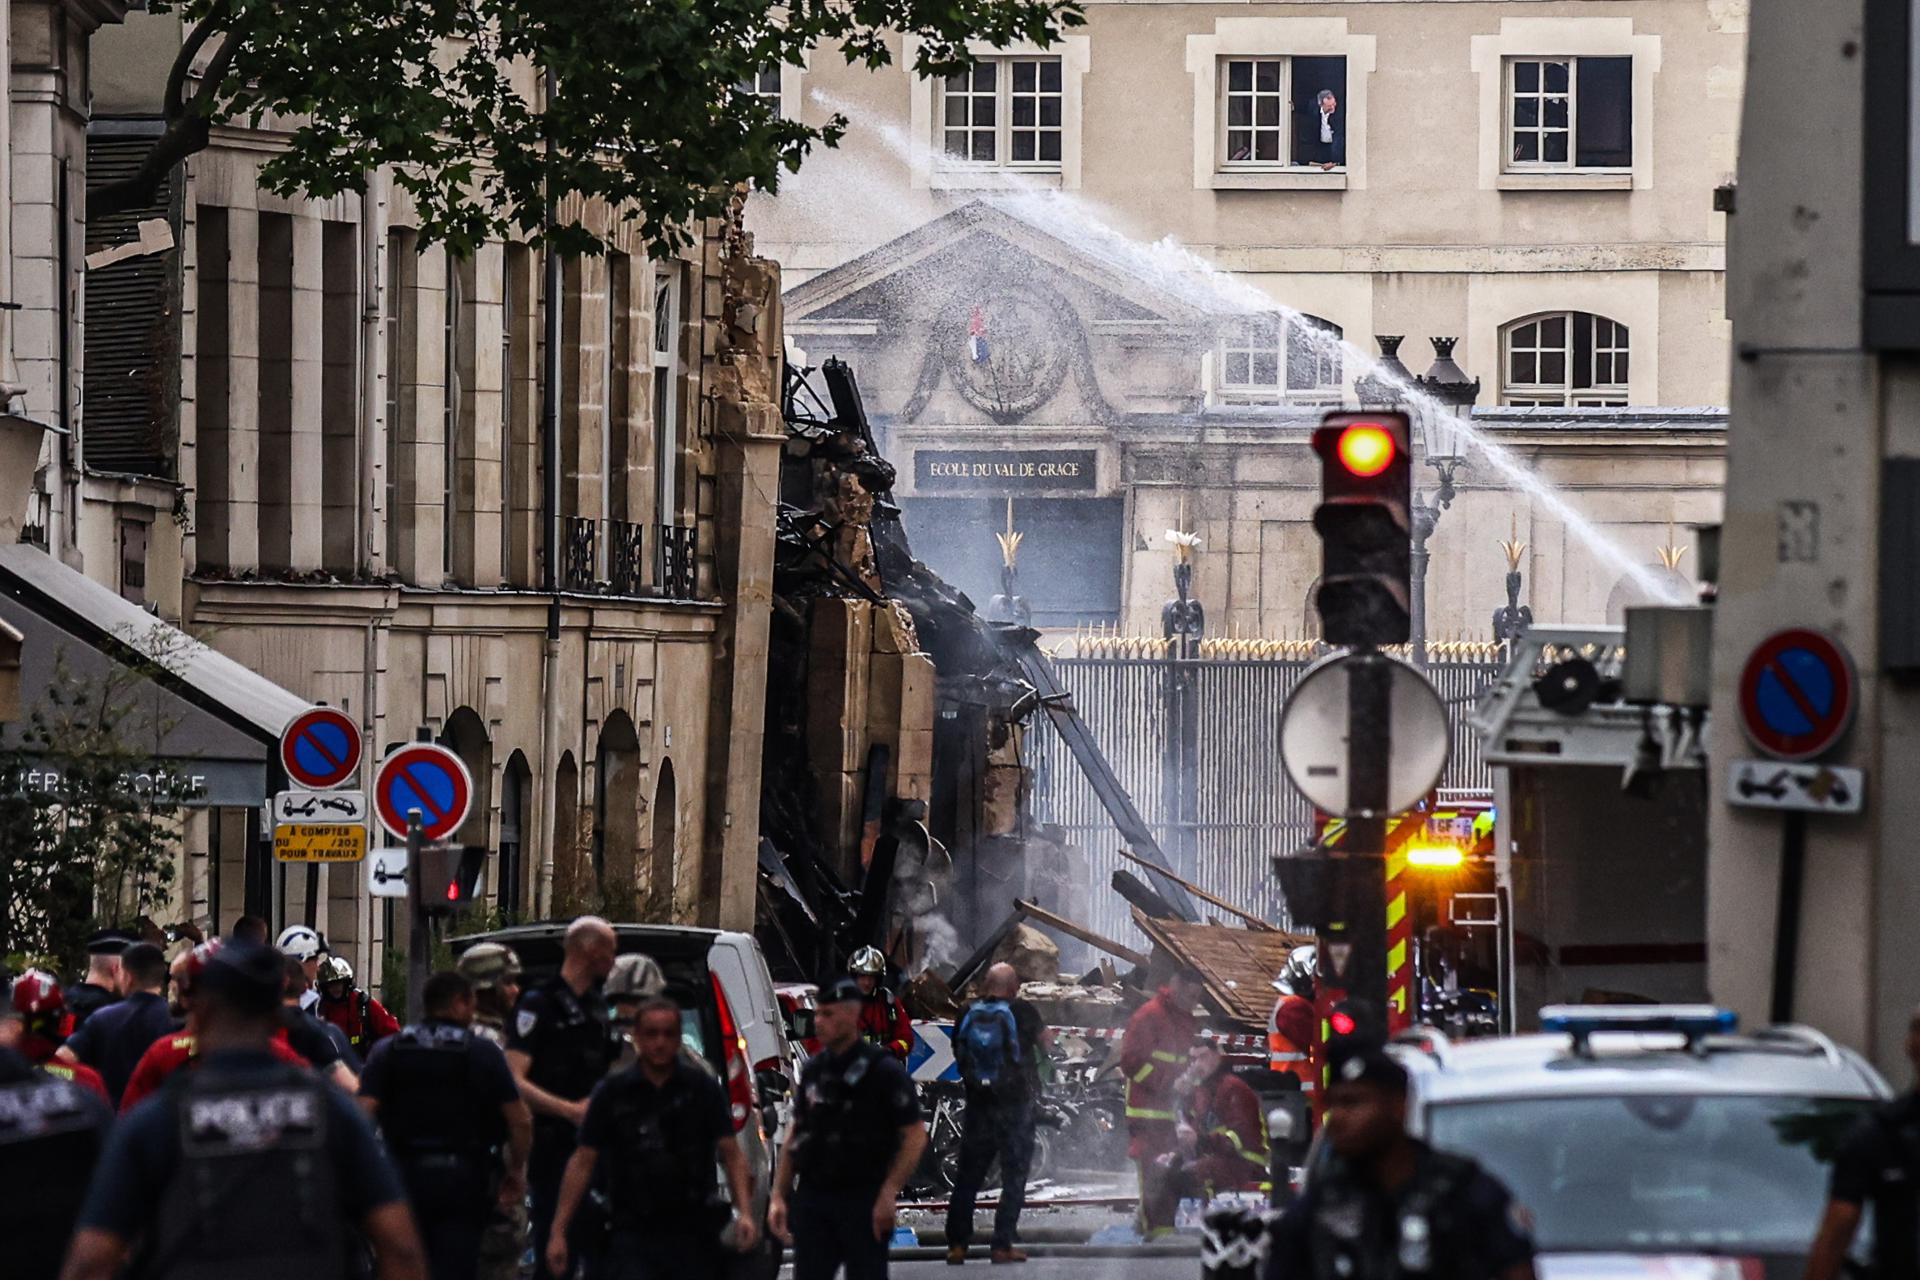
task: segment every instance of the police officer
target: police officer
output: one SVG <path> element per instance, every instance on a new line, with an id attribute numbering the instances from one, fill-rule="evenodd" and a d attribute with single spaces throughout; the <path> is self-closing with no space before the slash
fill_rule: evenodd
<path id="1" fill-rule="evenodd" d="M 122 995 L 122 979 L 119 957 L 134 940 L 121 931 L 109 929 L 92 934 L 85 945 L 88 958 L 88 968 L 85 977 L 69 986 L 65 992 L 66 1004 L 73 1021 L 68 1033 L 81 1027 L 93 1013 L 117 1001 Z"/>
<path id="2" fill-rule="evenodd" d="M 456 971 L 475 986 L 475 1014 L 470 1028 L 475 1036 L 506 1049 L 507 1028 L 520 994 L 521 966 L 516 952 L 501 943 L 483 942 L 467 948 L 456 963 Z M 520 1265 L 527 1235 L 528 1213 L 524 1196 L 508 1202 L 504 1197 L 494 1206 L 481 1240 L 478 1273 L 480 1280 L 520 1280 Z"/>
<path id="3" fill-rule="evenodd" d="M 52 1280 L 56 1276 L 113 1114 L 103 1098 L 73 1081 L 32 1065 L 17 1049 L 23 1028 L 10 1000 L 0 1005 L 0 1250 L 4 1250 L 6 1275 L 23 1280 Z"/>
<path id="4" fill-rule="evenodd" d="M 769 1212 L 770 1229 L 794 1248 L 794 1280 L 831 1280 L 844 1264 L 847 1280 L 874 1280 L 885 1277 L 899 1194 L 923 1154 L 928 1139 L 913 1084 L 905 1069 L 886 1049 L 862 1040 L 860 1018 L 866 993 L 850 975 L 836 980 L 822 993 L 815 1017 L 822 1048 L 802 1069 L 791 1138 L 781 1152 Z"/>
<path id="5" fill-rule="evenodd" d="M 1381 1049 L 1369 1045 L 1349 1050 L 1334 1061 L 1322 1125 L 1332 1156 L 1275 1224 L 1266 1280 L 1394 1280 L 1414 1274 L 1441 1280 L 1533 1280 L 1533 1245 L 1505 1187 L 1470 1160 L 1437 1151 L 1407 1134 L 1407 1073 Z"/>
<path id="6" fill-rule="evenodd" d="M 483 1235 L 495 1203 L 511 1205 L 523 1199 L 533 1123 L 500 1047 L 471 1032 L 476 997 L 471 982 L 456 972 L 438 972 L 429 978 L 423 992 L 425 1020 L 375 1044 L 360 1082 L 361 1102 L 378 1122 L 400 1170 L 429 1259 L 432 1280 L 475 1280 Z"/>
<path id="7" fill-rule="evenodd" d="M 736 1139 L 726 1095 L 715 1078 L 682 1057 L 682 1011 L 672 1000 L 657 995 L 641 1000 L 630 1024 L 636 1062 L 595 1087 L 562 1186 L 548 1253 L 549 1271 L 563 1276 L 571 1263 L 567 1229 L 597 1172 L 604 1175 L 613 1227 L 606 1265 L 595 1272 L 597 1280 L 713 1280 L 719 1272 L 721 1231 L 730 1211 L 717 1201 L 713 1170 L 716 1157 L 727 1175 L 734 1220 L 734 1248 L 747 1253 L 758 1240 L 751 1217 L 752 1187 L 746 1159 Z"/>
<path id="8" fill-rule="evenodd" d="M 1806 1280 L 1837 1280 L 1867 1206 L 1873 1206 L 1874 1276 L 1905 1277 L 1920 1275 L 1920 1088 L 1877 1108 L 1855 1126 L 1835 1155 L 1828 1204 L 1805 1271 Z M 1909 1060 L 1920 1073 L 1920 1008 L 1911 1015 L 1904 1049 Z"/>
<path id="9" fill-rule="evenodd" d="M 585 916 L 573 920 L 564 937 L 562 966 L 555 977 L 523 993 L 509 1029 L 507 1057 L 534 1118 L 534 1139 L 528 1174 L 536 1276 L 547 1277 L 548 1239 L 563 1173 L 575 1147 L 578 1128 L 585 1116 L 587 1095 L 606 1074 L 613 1057 L 613 1041 L 600 988 L 614 963 L 617 941 L 611 925 L 599 917 Z"/>
<path id="10" fill-rule="evenodd" d="M 92 1183 L 62 1275 L 64 1280 L 112 1280 L 136 1246 L 142 1248 L 142 1280 L 177 1280 L 213 1276 L 270 1276 L 277 1280 L 337 1280 L 346 1272 L 348 1228 L 357 1228 L 375 1252 L 380 1280 L 425 1280 L 425 1264 L 400 1181 L 367 1120 L 350 1098 L 307 1071 L 277 1062 L 268 1048 L 278 1027 L 283 972 L 278 954 L 253 944 L 231 944 L 214 953 L 198 979 L 195 1000 L 204 1057 L 196 1071 L 182 1072 L 116 1126 Z"/>
<path id="11" fill-rule="evenodd" d="M 473 983 L 476 999 L 475 1013 L 472 1025 L 474 1033 L 505 1049 L 507 1045 L 507 1026 L 520 995 L 521 964 L 516 953 L 505 944 L 484 942 L 469 947 L 456 962 L 456 971 Z"/>

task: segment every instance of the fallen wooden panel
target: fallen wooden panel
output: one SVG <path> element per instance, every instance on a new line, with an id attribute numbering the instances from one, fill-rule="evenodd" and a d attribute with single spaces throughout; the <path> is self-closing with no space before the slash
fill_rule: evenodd
<path id="1" fill-rule="evenodd" d="M 1260 930 L 1150 918 L 1136 909 L 1133 919 L 1144 934 L 1178 963 L 1200 972 L 1210 1002 L 1221 1015 L 1248 1026 L 1265 1028 L 1276 997 L 1273 985 L 1293 949 L 1312 941 L 1311 936 L 1264 929 Z"/>

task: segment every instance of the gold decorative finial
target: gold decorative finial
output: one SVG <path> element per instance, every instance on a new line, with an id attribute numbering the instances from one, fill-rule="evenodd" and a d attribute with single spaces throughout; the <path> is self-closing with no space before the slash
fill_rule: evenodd
<path id="1" fill-rule="evenodd" d="M 1669 571 L 1677 572 L 1681 562 L 1687 553 L 1687 547 L 1669 544 L 1656 549 L 1656 553 L 1662 565 Z"/>
<path id="2" fill-rule="evenodd" d="M 1510 538 L 1499 543 L 1506 556 L 1510 571 L 1518 571 L 1529 545 L 1517 539 L 1517 515 L 1510 517 Z"/>
<path id="3" fill-rule="evenodd" d="M 1202 540 L 1199 534 L 1175 529 L 1167 529 L 1164 536 L 1167 542 L 1172 545 L 1177 563 L 1190 563 L 1195 552 L 1202 548 Z"/>
<path id="4" fill-rule="evenodd" d="M 1005 568 L 1012 569 L 1016 568 L 1019 546 L 1025 534 L 1015 531 L 1013 513 L 1013 499 L 1009 496 L 1006 501 L 1006 531 L 995 535 L 1001 549 Z"/>

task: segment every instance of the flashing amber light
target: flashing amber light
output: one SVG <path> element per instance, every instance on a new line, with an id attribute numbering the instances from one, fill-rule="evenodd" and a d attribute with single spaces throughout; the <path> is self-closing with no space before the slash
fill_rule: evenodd
<path id="1" fill-rule="evenodd" d="M 1330 1025 L 1334 1033 L 1343 1036 L 1350 1035 L 1356 1030 L 1357 1022 L 1349 1013 L 1336 1011 L 1329 1018 Z"/>
<path id="2" fill-rule="evenodd" d="M 1465 858 L 1464 849 L 1455 845 L 1414 845 L 1407 849 L 1408 866 L 1432 869 L 1453 869 L 1461 866 Z"/>
<path id="3" fill-rule="evenodd" d="M 1383 427 L 1372 423 L 1359 423 L 1345 427 L 1337 440 L 1336 451 L 1341 464 L 1351 475 L 1370 478 L 1379 475 L 1393 463 L 1397 449 L 1393 435 Z"/>

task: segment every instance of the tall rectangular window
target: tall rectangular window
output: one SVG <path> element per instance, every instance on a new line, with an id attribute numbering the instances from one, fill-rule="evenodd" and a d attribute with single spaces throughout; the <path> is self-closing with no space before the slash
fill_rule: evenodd
<path id="1" fill-rule="evenodd" d="M 204 573 L 230 569 L 231 476 L 230 417 L 229 272 L 227 210 L 203 204 L 196 209 L 195 328 L 195 417 L 194 516 L 196 569 Z"/>
<path id="2" fill-rule="evenodd" d="M 938 140 L 941 154 L 952 164 L 1057 170 L 1062 162 L 1063 98 L 1062 64 L 1058 57 L 1001 57 L 983 59 L 967 70 L 943 77 L 938 86 L 939 108 Z"/>
<path id="3" fill-rule="evenodd" d="M 1579 58 L 1518 58 L 1507 61 L 1508 137 L 1508 169 L 1519 169 L 1629 170 L 1633 164 L 1632 57 L 1583 57 Z"/>
<path id="4" fill-rule="evenodd" d="M 442 568 L 448 579 L 456 577 L 456 528 L 463 518 L 459 481 L 461 461 L 460 445 L 463 389 L 461 377 L 462 325 L 463 299 L 460 263 L 447 253 L 442 331 L 443 347 L 442 451 Z"/>
<path id="5" fill-rule="evenodd" d="M 1226 62 L 1225 121 L 1227 163 L 1281 164 L 1285 159 L 1285 143 L 1289 120 L 1285 59 L 1231 59 Z"/>
<path id="6" fill-rule="evenodd" d="M 624 253 L 613 252 L 608 255 L 608 347 L 606 417 L 610 425 L 607 465 L 610 487 L 609 518 L 623 522 L 632 521 L 629 494 L 629 472 L 632 432 L 629 383 L 631 375 L 631 259 Z"/>
<path id="7" fill-rule="evenodd" d="M 656 522 L 664 526 L 678 523 L 677 476 L 679 446 L 679 386 L 680 270 L 678 264 L 657 269 L 654 279 L 654 315 L 652 349 L 654 445 L 656 489 Z"/>
<path id="8" fill-rule="evenodd" d="M 361 563 L 360 423 L 360 296 L 362 268 L 358 227 L 345 221 L 326 221 L 323 226 L 322 393 L 321 397 L 323 518 L 321 531 L 323 567 L 339 576 L 351 576 Z"/>
<path id="9" fill-rule="evenodd" d="M 515 360 L 516 310 L 521 304 L 522 287 L 516 277 L 517 253 L 524 254 L 524 246 L 507 244 L 503 251 L 500 367 L 501 373 L 500 413 L 501 577 L 503 582 L 517 584 L 517 554 L 520 544 L 520 500 L 517 486 L 519 438 L 516 421 L 518 372 Z"/>
<path id="10" fill-rule="evenodd" d="M 402 508 L 411 501 L 410 483 L 414 472 L 412 453 L 415 435 L 408 413 L 412 400 L 414 320 L 411 303 L 415 264 L 413 230 L 395 227 L 388 234 L 385 269 L 385 342 L 386 350 L 384 482 L 384 501 L 386 516 L 386 563 L 390 573 L 405 568 L 406 535 L 413 525 L 413 512 Z"/>

